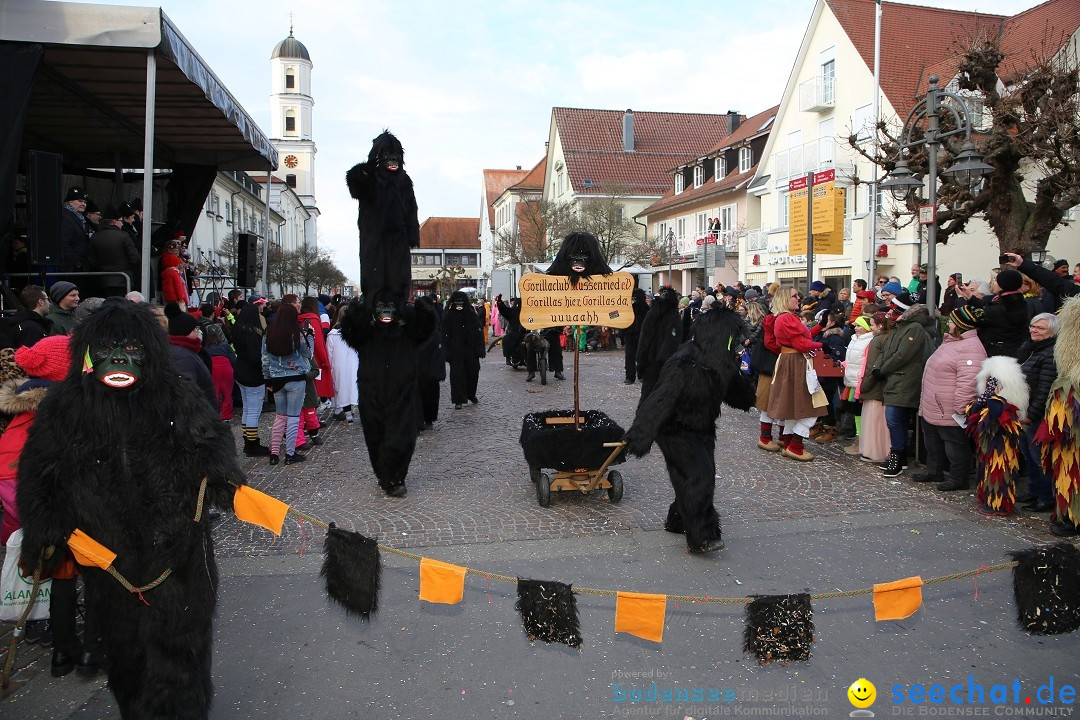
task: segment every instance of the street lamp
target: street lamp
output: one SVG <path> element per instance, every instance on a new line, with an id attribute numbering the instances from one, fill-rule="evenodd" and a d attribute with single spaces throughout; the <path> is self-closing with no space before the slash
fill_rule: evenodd
<path id="1" fill-rule="evenodd" d="M 881 182 L 880 187 L 887 188 L 897 201 L 902 201 L 917 188 L 922 186 L 922 182 L 910 168 L 904 154 L 909 148 L 927 146 L 929 191 L 928 203 L 934 213 L 928 225 L 927 276 L 927 304 L 932 317 L 937 312 L 936 303 L 931 302 L 937 293 L 936 262 L 937 152 L 943 139 L 964 133 L 966 142 L 950 167 L 941 172 L 973 192 L 984 177 L 995 169 L 983 161 L 972 140 L 972 128 L 965 99 L 957 94 L 938 87 L 939 78 L 935 75 L 929 78 L 930 85 L 927 94 L 909 113 L 900 135 L 900 157 L 888 180 Z M 940 129 L 941 112 L 949 112 L 955 124 L 955 129 L 944 131 Z M 912 132 L 925 122 L 923 137 L 912 139 Z M 951 98 L 955 104 L 941 104 L 942 97 Z"/>

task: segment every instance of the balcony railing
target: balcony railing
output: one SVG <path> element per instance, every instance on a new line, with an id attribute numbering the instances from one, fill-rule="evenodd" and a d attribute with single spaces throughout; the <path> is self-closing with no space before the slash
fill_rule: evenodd
<path id="1" fill-rule="evenodd" d="M 747 240 L 746 246 L 747 252 L 752 252 L 765 251 L 768 246 L 768 230 L 763 228 L 756 228 L 745 231 Z"/>
<path id="2" fill-rule="evenodd" d="M 827 77 L 819 76 L 799 84 L 800 111 L 821 112 L 833 108 L 835 103 L 834 85 L 835 77 Z"/>
<path id="3" fill-rule="evenodd" d="M 835 137 L 825 137 L 787 150 L 774 153 L 772 157 L 771 174 L 777 189 L 786 189 L 790 179 L 805 176 L 808 172 L 834 169 L 842 173 L 852 173 L 854 166 L 843 145 L 839 146 Z"/>

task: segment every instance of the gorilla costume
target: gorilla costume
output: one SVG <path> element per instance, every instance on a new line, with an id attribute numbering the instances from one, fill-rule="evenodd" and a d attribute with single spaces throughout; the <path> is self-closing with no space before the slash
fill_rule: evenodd
<path id="1" fill-rule="evenodd" d="M 358 227 L 359 231 L 362 296 L 367 298 L 384 297 L 389 293 L 398 309 L 402 309 L 409 294 L 411 275 L 410 248 L 419 247 L 418 210 L 412 182 L 404 169 L 403 149 L 397 138 L 387 130 L 374 139 L 367 162 L 358 164 L 348 171 L 346 179 L 351 196 L 359 201 Z"/>
<path id="2" fill-rule="evenodd" d="M 673 355 L 681 343 L 681 327 L 678 312 L 678 294 L 670 287 L 661 287 L 655 295 L 641 326 L 636 357 L 636 369 L 642 385 L 639 406 L 650 393 L 657 382 L 662 368 L 667 359 Z"/>
<path id="3" fill-rule="evenodd" d="M 727 309 L 717 309 L 701 315 L 692 328 L 692 337 L 665 362 L 654 390 L 642 399 L 633 424 L 626 434 L 628 452 L 638 457 L 648 453 L 654 441 L 662 451 L 675 494 L 665 524 L 665 530 L 685 534 L 689 552 L 699 553 L 723 549 L 719 517 L 713 505 L 715 482 L 715 422 L 721 412 L 721 403 L 746 411 L 754 402 L 754 389 L 741 373 L 729 350 L 729 340 L 739 334 L 739 315 Z"/>
<path id="4" fill-rule="evenodd" d="M 25 532 L 21 558 L 33 568 L 46 548 L 57 548 L 46 568 L 67 553 L 66 541 L 76 527 L 117 554 L 111 566 L 139 590 L 131 592 L 109 573 L 96 567 L 82 567 L 89 615 L 99 620 L 98 632 L 110 664 L 109 685 L 126 720 L 153 718 L 206 719 L 212 698 L 211 665 L 212 624 L 218 581 L 207 511 L 210 505 L 232 511 L 235 487 L 245 482 L 230 429 L 192 383 L 181 377 L 172 365 L 164 332 L 148 307 L 111 298 L 75 328 L 71 343 L 73 362 L 67 378 L 53 387 L 41 404 L 20 460 L 17 497 Z M 206 479 L 204 504 L 198 509 L 202 479 Z M 157 586 L 145 587 L 169 572 Z"/>
<path id="5" fill-rule="evenodd" d="M 458 410 L 465 402 L 478 403 L 476 395 L 480 368 L 480 358 L 484 353 L 484 344 L 479 320 L 465 293 L 457 290 L 451 295 L 442 322 L 443 343 L 446 360 L 450 365 L 450 384 L 451 400 Z"/>
<path id="6" fill-rule="evenodd" d="M 363 301 L 355 300 L 350 303 L 341 322 L 341 334 L 346 343 L 357 351 L 359 358 L 358 380 L 359 398 L 358 408 L 371 464 L 380 486 L 390 496 L 401 497 L 406 494 L 405 481 L 415 447 L 418 427 L 423 425 L 418 394 L 418 349 L 434 331 L 437 319 L 433 310 L 408 303 L 400 312 L 390 292 Z"/>
<path id="7" fill-rule="evenodd" d="M 571 285 L 575 286 L 581 277 L 588 279 L 593 275 L 608 275 L 613 272 L 605 260 L 596 237 L 590 233 L 582 231 L 568 233 L 546 274 L 550 275 L 569 276 Z"/>
<path id="8" fill-rule="evenodd" d="M 526 361 L 526 355 L 523 343 L 525 332 L 520 321 L 521 308 L 516 298 L 510 298 L 514 305 L 503 302 L 501 294 L 496 296 L 495 300 L 504 328 L 504 333 L 502 341 L 503 353 L 506 364 L 516 368 Z"/>

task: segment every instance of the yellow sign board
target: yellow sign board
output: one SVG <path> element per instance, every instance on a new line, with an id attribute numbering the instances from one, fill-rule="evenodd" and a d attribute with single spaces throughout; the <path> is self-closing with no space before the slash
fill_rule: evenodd
<path id="1" fill-rule="evenodd" d="M 527 330 L 570 325 L 594 325 L 615 328 L 627 328 L 633 323 L 634 317 L 631 305 L 631 295 L 635 286 L 633 275 L 625 272 L 617 272 L 607 276 L 595 275 L 590 279 L 580 278 L 575 287 L 571 285 L 568 277 L 533 273 L 524 275 L 519 282 L 521 305 L 520 322 Z"/>
<path id="2" fill-rule="evenodd" d="M 833 217 L 831 225 L 833 230 L 819 234 L 815 228 L 814 234 L 814 253 L 826 255 L 844 255 L 843 245 L 844 235 L 845 193 L 843 187 L 835 190 L 835 196 L 832 209 Z"/>
<path id="3" fill-rule="evenodd" d="M 835 187 L 835 183 L 831 181 L 813 186 L 812 223 L 815 245 L 815 254 L 842 254 L 845 199 L 845 189 Z M 805 187 L 789 193 L 789 255 L 802 255 L 807 253 L 807 210 L 807 190 Z M 839 232 L 840 246 L 836 251 L 819 249 L 819 239 Z M 826 240 L 827 247 L 833 248 L 832 240 Z"/>

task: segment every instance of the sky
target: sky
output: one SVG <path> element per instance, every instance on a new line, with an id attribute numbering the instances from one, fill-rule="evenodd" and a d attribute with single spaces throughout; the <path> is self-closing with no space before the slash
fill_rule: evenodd
<path id="1" fill-rule="evenodd" d="M 779 102 L 814 7 L 814 0 L 684 0 L 669 3 L 633 0 L 580 0 L 576 2 L 505 0 L 482 2 L 434 0 L 260 0 L 167 0 L 160 6 L 265 133 L 269 135 L 270 54 L 292 28 L 312 58 L 313 138 L 317 148 L 315 194 L 319 210 L 319 243 L 353 281 L 359 277 L 356 204 L 343 182 L 347 169 L 366 159 L 373 138 L 388 127 L 405 147 L 405 167 L 415 184 L 420 222 L 429 217 L 480 217 L 483 169 L 529 169 L 544 156 L 553 106 L 624 110 L 723 113 L 733 109 L 750 116 Z M 1034 0 L 930 0 L 923 5 L 1012 15 L 1038 3 Z M 111 4 L 153 6 L 145 0 L 114 0 Z"/>

